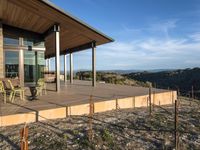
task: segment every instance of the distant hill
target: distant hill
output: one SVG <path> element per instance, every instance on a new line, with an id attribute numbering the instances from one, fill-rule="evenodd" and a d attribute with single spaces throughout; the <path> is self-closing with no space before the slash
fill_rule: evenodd
<path id="1" fill-rule="evenodd" d="M 167 71 L 172 71 L 175 69 L 158 69 L 144 70 L 137 70 L 132 69 L 128 70 L 97 70 L 97 72 L 101 72 L 108 73 L 109 72 L 111 73 L 122 74 L 120 75 L 132 73 L 147 72 L 152 73 L 156 72 Z M 77 70 L 74 70 L 75 75 L 77 72 L 90 72 L 90 70 L 86 69 L 81 69 Z M 61 70 L 61 74 L 64 74 L 64 72 L 65 71 Z M 52 72 L 54 72 L 53 70 Z M 69 74 L 69 71 L 68 72 Z"/>
<path id="2" fill-rule="evenodd" d="M 182 94 L 185 95 L 189 95 L 191 91 L 191 87 L 193 86 L 195 93 L 196 96 L 200 97 L 199 91 L 200 89 L 200 68 L 194 68 L 192 69 L 174 70 L 169 71 L 153 72 L 141 72 L 125 74 L 124 76 L 130 79 L 132 79 L 144 82 L 150 82 L 155 86 L 159 88 L 163 88 L 167 89 L 168 88 L 177 90 L 178 88 Z"/>
<path id="3" fill-rule="evenodd" d="M 97 71 L 96 77 L 98 82 L 102 82 L 114 84 L 128 85 L 135 86 L 142 86 L 146 87 L 150 85 L 149 84 L 148 82 L 144 82 L 138 81 L 132 79 L 128 79 L 128 78 L 118 73 L 110 72 L 106 72 L 102 71 L 104 72 Z M 79 71 L 78 73 L 77 71 L 75 78 L 81 80 L 92 80 L 92 72 L 90 71 Z"/>
<path id="4" fill-rule="evenodd" d="M 143 70 L 130 69 L 128 70 L 97 70 L 97 72 L 102 72 L 106 73 L 111 72 L 109 73 L 124 74 L 134 73 L 143 72 L 150 72 L 151 73 L 165 71 L 172 71 L 175 69 L 157 69 Z M 90 70 L 85 69 L 81 69 L 79 70 L 74 70 L 75 73 L 80 72 L 89 72 Z"/>

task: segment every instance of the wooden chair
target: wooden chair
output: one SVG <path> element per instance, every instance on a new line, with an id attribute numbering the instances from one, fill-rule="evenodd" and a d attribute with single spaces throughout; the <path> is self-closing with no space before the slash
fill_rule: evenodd
<path id="1" fill-rule="evenodd" d="M 0 81 L 0 94 L 1 92 L 4 98 L 4 103 L 6 103 L 6 92 L 4 86 L 3 81 Z"/>
<path id="2" fill-rule="evenodd" d="M 37 91 L 37 95 L 40 95 L 40 97 L 43 93 L 44 90 L 45 96 L 47 94 L 46 89 L 46 84 L 44 79 L 40 78 L 37 83 L 38 86 L 36 87 Z"/>
<path id="3" fill-rule="evenodd" d="M 20 87 L 14 87 L 11 81 L 9 79 L 8 82 L 10 86 L 11 89 L 10 96 L 9 100 L 12 102 L 16 99 L 15 98 L 16 93 L 19 93 L 21 101 L 22 100 L 24 100 L 24 89 Z"/>

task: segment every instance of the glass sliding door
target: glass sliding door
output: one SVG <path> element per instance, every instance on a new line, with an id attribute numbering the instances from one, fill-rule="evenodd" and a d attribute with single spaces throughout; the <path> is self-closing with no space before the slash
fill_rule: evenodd
<path id="1" fill-rule="evenodd" d="M 17 51 L 5 51 L 5 77 L 8 78 L 18 78 L 19 76 L 19 52 Z"/>
<path id="2" fill-rule="evenodd" d="M 36 59 L 35 55 L 36 55 L 35 53 L 37 52 L 31 51 L 24 51 L 24 82 L 36 82 Z"/>
<path id="3" fill-rule="evenodd" d="M 44 78 L 45 56 L 45 41 L 44 37 L 39 34 L 33 33 L 28 31 L 5 25 L 4 27 L 3 34 L 3 40 L 4 60 L 3 60 L 5 65 L 4 68 L 4 73 L 6 78 L 19 78 L 21 87 L 22 86 L 27 85 L 29 85 L 25 83 L 35 83 L 37 82 L 39 78 Z"/>
<path id="4" fill-rule="evenodd" d="M 37 74 L 38 80 L 40 78 L 44 78 L 45 63 L 45 59 L 44 52 L 37 52 Z"/>
<path id="5" fill-rule="evenodd" d="M 34 82 L 35 83 L 37 82 L 39 78 L 43 78 L 44 76 L 44 69 L 45 63 L 44 56 L 44 52 L 30 51 L 24 51 L 24 79 L 25 83 L 30 83 Z"/>

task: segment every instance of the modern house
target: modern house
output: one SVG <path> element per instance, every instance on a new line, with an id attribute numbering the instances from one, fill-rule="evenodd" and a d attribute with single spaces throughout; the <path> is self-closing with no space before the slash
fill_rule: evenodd
<path id="1" fill-rule="evenodd" d="M 117 109 L 143 107 L 148 107 L 152 104 L 159 105 L 164 105 L 173 104 L 177 96 L 176 91 L 163 90 L 159 89 L 153 89 L 151 94 L 149 88 L 132 86 L 105 84 L 97 83 L 99 86 L 96 86 L 96 46 L 111 42 L 114 40 L 99 31 L 98 31 L 87 24 L 58 8 L 48 1 L 46 0 L 0 0 L 0 78 L 18 78 L 20 82 L 21 86 L 23 86 L 31 82 L 36 83 L 38 79 L 44 76 L 45 59 L 49 65 L 49 58 L 55 57 L 56 79 L 56 84 L 49 84 L 47 94 L 39 97 L 39 100 L 31 101 L 16 101 L 4 103 L 0 96 L 0 127 L 19 124 L 26 122 L 27 123 L 49 119 L 64 118 L 71 115 L 83 115 L 93 111 L 95 113 Z M 92 85 L 86 81 L 74 81 L 74 83 L 67 86 L 60 81 L 60 56 L 64 55 L 64 73 L 65 81 L 66 83 L 67 66 L 66 55 L 70 54 L 70 82 L 73 83 L 73 53 L 87 49 L 92 49 L 92 72 L 93 76 L 92 81 Z M 5 97 L 9 95 L 3 90 Z"/>
<path id="2" fill-rule="evenodd" d="M 0 78 L 11 78 L 18 77 L 22 86 L 27 82 L 36 82 L 38 78 L 42 77 L 45 64 L 45 59 L 47 60 L 52 57 L 55 57 L 56 79 L 56 91 L 60 91 L 60 55 L 64 55 L 65 69 L 64 68 L 65 76 L 65 82 L 66 80 L 66 55 L 70 53 L 70 81 L 73 82 L 73 71 L 72 56 L 74 52 L 80 51 L 91 48 L 92 50 L 92 58 L 93 86 L 96 86 L 96 70 L 95 68 L 96 54 L 95 50 L 96 46 L 111 42 L 114 40 L 85 23 L 70 14 L 65 12 L 51 3 L 47 0 L 0 0 L 0 70 Z"/>

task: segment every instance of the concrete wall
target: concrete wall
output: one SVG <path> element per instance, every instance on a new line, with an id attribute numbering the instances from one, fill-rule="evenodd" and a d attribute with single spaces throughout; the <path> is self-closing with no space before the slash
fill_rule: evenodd
<path id="1" fill-rule="evenodd" d="M 1 21 L 0 24 L 0 78 L 4 78 L 4 60 L 3 62 L 4 58 L 3 60 L 4 55 L 3 48 L 3 29 Z"/>

